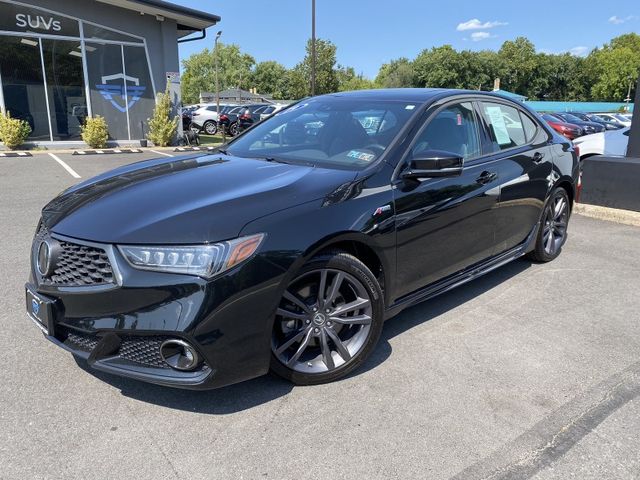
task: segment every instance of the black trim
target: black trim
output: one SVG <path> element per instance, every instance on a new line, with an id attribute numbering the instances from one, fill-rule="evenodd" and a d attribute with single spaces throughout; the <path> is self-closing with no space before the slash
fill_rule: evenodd
<path id="1" fill-rule="evenodd" d="M 509 250 L 480 263 L 474 265 L 464 270 L 435 283 L 427 286 L 417 291 L 399 298 L 392 304 L 386 308 L 385 315 L 386 320 L 398 314 L 403 310 L 407 308 L 437 296 L 475 279 L 500 267 L 516 259 L 521 257 L 530 251 L 535 242 L 540 222 L 538 221 L 523 243 Z"/>
<path id="2" fill-rule="evenodd" d="M 221 21 L 221 17 L 216 15 L 204 12 L 190 8 L 184 7 L 160 0 L 126 0 L 127 3 L 138 4 L 164 10 L 168 12 L 189 16 L 195 19 L 213 22 L 213 24 L 217 23 Z M 122 8 L 122 6 L 108 1 L 104 3 L 109 3 Z"/>

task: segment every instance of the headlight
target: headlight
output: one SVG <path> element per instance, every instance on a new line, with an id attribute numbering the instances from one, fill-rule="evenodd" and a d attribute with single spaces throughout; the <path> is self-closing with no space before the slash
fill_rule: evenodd
<path id="1" fill-rule="evenodd" d="M 264 234 L 257 234 L 228 241 L 207 245 L 183 246 L 118 246 L 120 251 L 131 266 L 138 269 L 200 276 L 208 279 L 220 274 L 245 261 L 255 253 L 264 239 Z"/>

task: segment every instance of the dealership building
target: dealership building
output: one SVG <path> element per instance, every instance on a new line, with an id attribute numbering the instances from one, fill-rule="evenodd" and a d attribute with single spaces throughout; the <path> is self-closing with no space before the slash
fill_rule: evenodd
<path id="1" fill-rule="evenodd" d="M 157 92 L 164 91 L 168 82 L 175 102 L 179 102 L 179 68 L 178 43 L 206 36 L 206 29 L 221 20 L 218 16 L 182 7 L 161 0 L 31 0 L 23 2 L 0 0 L 0 106 L 2 111 L 27 121 L 33 129 L 28 141 L 40 143 L 80 141 L 80 127 L 87 116 L 103 116 L 108 124 L 110 138 L 125 143 L 143 138 L 147 130 L 147 119 L 151 116 Z"/>

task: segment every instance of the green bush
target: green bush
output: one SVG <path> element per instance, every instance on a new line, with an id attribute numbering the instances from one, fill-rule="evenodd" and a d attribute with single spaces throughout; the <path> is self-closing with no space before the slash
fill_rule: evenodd
<path id="1" fill-rule="evenodd" d="M 11 118 L 9 111 L 5 114 L 0 114 L 0 136 L 6 147 L 12 150 L 21 145 L 26 139 L 31 132 L 31 129 L 27 121 Z"/>
<path id="2" fill-rule="evenodd" d="M 95 117 L 87 117 L 85 123 L 81 128 L 83 141 L 88 144 L 92 148 L 106 148 L 108 137 L 108 127 L 104 118 L 100 116 Z"/>
<path id="3" fill-rule="evenodd" d="M 148 119 L 149 130 L 148 137 L 156 146 L 164 147 L 170 144 L 174 137 L 178 126 L 178 117 L 171 118 L 171 100 L 168 84 L 166 91 L 157 95 L 156 104 L 153 113 L 152 118 Z"/>

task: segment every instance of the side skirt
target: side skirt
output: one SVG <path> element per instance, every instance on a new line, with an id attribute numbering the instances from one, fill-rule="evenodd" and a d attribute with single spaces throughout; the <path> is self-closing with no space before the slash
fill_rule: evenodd
<path id="1" fill-rule="evenodd" d="M 388 307 L 385 312 L 385 321 L 397 315 L 404 309 L 440 295 L 490 272 L 510 262 L 523 256 L 532 250 L 536 240 L 540 223 L 538 222 L 523 243 L 509 250 L 491 258 L 485 261 L 472 266 L 467 269 L 425 287 L 415 292 L 400 298 L 393 304 Z"/>

